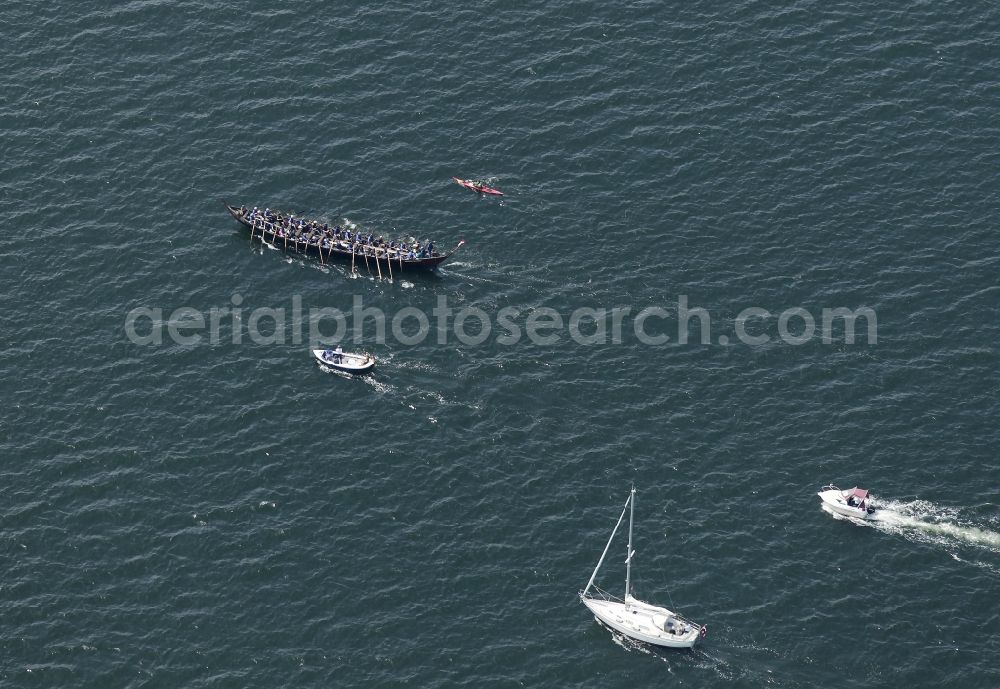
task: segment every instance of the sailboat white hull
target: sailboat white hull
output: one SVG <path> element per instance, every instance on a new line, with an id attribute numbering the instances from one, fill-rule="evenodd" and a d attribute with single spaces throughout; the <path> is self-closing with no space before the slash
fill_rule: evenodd
<path id="1" fill-rule="evenodd" d="M 630 597 L 628 606 L 621 602 L 590 598 L 581 596 L 582 601 L 600 622 L 630 638 L 658 646 L 676 648 L 692 648 L 701 637 L 701 628 L 679 617 L 666 608 L 651 605 Z"/>

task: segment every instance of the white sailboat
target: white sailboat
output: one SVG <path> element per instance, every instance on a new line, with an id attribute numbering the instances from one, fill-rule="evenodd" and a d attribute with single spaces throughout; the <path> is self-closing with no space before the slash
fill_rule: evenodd
<path id="1" fill-rule="evenodd" d="M 635 492 L 633 487 L 622 514 L 586 587 L 580 594 L 581 600 L 600 622 L 628 637 L 658 646 L 678 648 L 692 648 L 706 633 L 707 627 L 693 623 L 680 615 L 665 608 L 638 600 L 631 595 L 631 564 L 635 552 L 632 547 Z M 626 582 L 624 599 L 619 599 L 594 585 L 594 581 L 627 510 L 631 512 L 630 517 L 626 564 Z M 590 595 L 592 588 L 598 595 Z"/>

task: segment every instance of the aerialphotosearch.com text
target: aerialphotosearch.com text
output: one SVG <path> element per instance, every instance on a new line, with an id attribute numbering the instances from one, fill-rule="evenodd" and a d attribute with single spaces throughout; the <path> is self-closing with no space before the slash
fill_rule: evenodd
<path id="1" fill-rule="evenodd" d="M 349 311 L 327 306 L 303 308 L 301 296 L 291 296 L 289 308 L 265 306 L 249 308 L 239 293 L 233 294 L 228 305 L 204 311 L 185 306 L 169 310 L 141 305 L 127 312 L 123 326 L 129 342 L 140 345 L 158 345 L 168 341 L 185 346 L 248 341 L 256 345 L 286 344 L 322 347 L 348 342 L 385 344 L 388 340 L 407 346 L 419 345 L 431 338 L 438 344 L 457 342 L 471 347 L 491 341 L 508 347 L 526 342 L 543 347 L 568 340 L 581 345 L 621 344 L 632 339 L 649 346 L 730 344 L 761 345 L 775 340 L 794 346 L 816 341 L 826 344 L 877 344 L 877 314 L 869 307 L 838 307 L 809 310 L 802 307 L 790 307 L 778 312 L 755 306 L 744 308 L 735 315 L 716 321 L 707 309 L 690 305 L 687 295 L 679 295 L 670 309 L 663 305 L 598 307 L 582 306 L 567 313 L 550 307 L 503 307 L 491 313 L 477 306 L 451 307 L 446 296 L 440 296 L 429 312 L 410 305 L 389 314 L 375 306 L 364 306 L 362 295 L 355 295 Z"/>

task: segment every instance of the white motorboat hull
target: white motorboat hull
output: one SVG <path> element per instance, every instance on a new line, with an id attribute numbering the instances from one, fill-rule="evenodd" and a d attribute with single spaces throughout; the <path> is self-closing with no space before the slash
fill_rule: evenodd
<path id="1" fill-rule="evenodd" d="M 681 618 L 665 608 L 648 604 L 630 597 L 628 608 L 623 602 L 583 597 L 582 601 L 600 622 L 626 636 L 633 639 L 654 645 L 673 648 L 692 648 L 701 637 L 701 628 Z M 673 621 L 675 629 L 674 633 L 668 632 L 668 621 Z"/>
<path id="2" fill-rule="evenodd" d="M 837 489 L 823 490 L 817 494 L 821 499 L 823 507 L 829 511 L 839 515 L 862 520 L 871 520 L 876 519 L 875 513 L 870 513 L 865 509 L 848 505 L 846 496 L 843 494 L 850 491 L 842 491 Z"/>
<path id="3" fill-rule="evenodd" d="M 371 370 L 375 364 L 375 360 L 373 356 L 366 354 L 341 353 L 339 362 L 335 362 L 328 359 L 324 356 L 326 350 L 316 349 L 311 351 L 317 361 L 322 365 L 339 370 L 352 373 L 361 373 Z"/>

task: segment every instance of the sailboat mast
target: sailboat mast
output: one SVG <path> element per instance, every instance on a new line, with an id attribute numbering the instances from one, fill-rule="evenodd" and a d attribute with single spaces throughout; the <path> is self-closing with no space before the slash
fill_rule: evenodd
<path id="1" fill-rule="evenodd" d="M 618 528 L 619 528 L 625 515 L 625 513 L 632 498 L 630 496 L 625 505 L 617 523 L 609 539 L 597 565 L 594 570 L 588 583 L 581 595 L 585 597 L 590 588 L 593 584 L 597 574 L 607 554 Z"/>
<path id="2" fill-rule="evenodd" d="M 630 587 L 631 560 L 634 553 L 632 546 L 634 514 L 635 489 L 633 485 L 631 490 L 630 499 L 630 516 L 629 533 L 627 549 L 626 570 L 626 576 L 625 603 L 627 608 L 629 603 Z"/>

